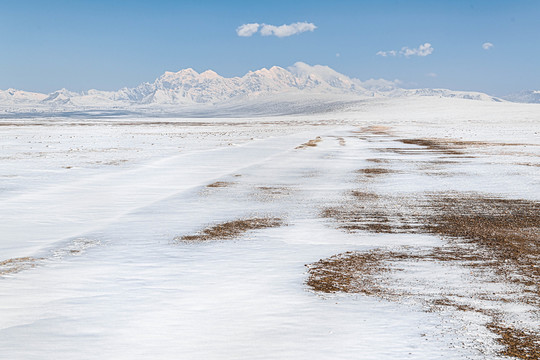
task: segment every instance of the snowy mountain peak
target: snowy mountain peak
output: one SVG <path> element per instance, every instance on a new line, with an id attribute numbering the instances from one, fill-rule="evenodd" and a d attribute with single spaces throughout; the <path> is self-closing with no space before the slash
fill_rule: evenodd
<path id="1" fill-rule="evenodd" d="M 210 79 L 221 78 L 221 76 L 215 72 L 211 70 L 207 70 L 201 73 L 200 72 L 200 77 L 203 78 Z"/>
<path id="2" fill-rule="evenodd" d="M 305 77 L 314 76 L 322 79 L 326 81 L 338 78 L 350 80 L 350 78 L 334 70 L 327 66 L 317 65 L 312 66 L 302 62 L 297 62 L 293 65 L 288 68 L 290 72 L 297 76 Z"/>
<path id="3" fill-rule="evenodd" d="M 50 94 L 44 99 L 43 98 L 42 102 L 60 105 L 64 105 L 69 103 L 72 97 L 73 98 L 78 96 L 81 94 L 74 92 L 70 91 L 64 88 L 61 89 L 56 91 Z"/>

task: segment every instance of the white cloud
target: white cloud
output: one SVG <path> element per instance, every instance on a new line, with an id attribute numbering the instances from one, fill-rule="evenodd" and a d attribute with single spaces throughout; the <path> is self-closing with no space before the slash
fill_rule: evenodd
<path id="1" fill-rule="evenodd" d="M 432 72 L 428 73 L 427 72 L 426 76 L 434 78 L 438 76 L 436 73 Z"/>
<path id="2" fill-rule="evenodd" d="M 340 57 L 340 53 L 336 53 L 336 57 Z"/>
<path id="3" fill-rule="evenodd" d="M 403 47 L 399 52 L 395 50 L 385 51 L 377 51 L 376 55 L 385 57 L 392 56 L 394 57 L 398 55 L 407 57 L 414 56 L 421 56 L 423 57 L 432 54 L 434 49 L 430 43 L 425 43 L 416 48 L 411 49 L 407 47 Z"/>
<path id="4" fill-rule="evenodd" d="M 375 54 L 383 57 L 392 56 L 396 56 L 397 54 L 398 53 L 394 50 L 390 50 L 392 51 L 380 51 Z"/>
<path id="5" fill-rule="evenodd" d="M 433 52 L 433 48 L 430 43 L 426 43 L 421 45 L 417 48 L 410 49 L 407 47 L 403 47 L 400 53 L 406 57 L 413 56 L 413 55 L 417 56 L 421 56 L 423 57 L 429 55 Z"/>
<path id="6" fill-rule="evenodd" d="M 260 25 L 257 23 L 250 23 L 248 24 L 244 24 L 240 26 L 236 29 L 237 35 L 243 37 L 249 37 L 256 33 L 259 29 Z"/>
<path id="7" fill-rule="evenodd" d="M 494 46 L 493 44 L 489 42 L 486 42 L 482 44 L 482 47 L 484 50 L 488 50 Z"/>
<path id="8" fill-rule="evenodd" d="M 244 24 L 240 26 L 236 29 L 238 36 L 245 37 L 249 37 L 258 32 L 259 31 L 262 36 L 269 36 L 286 37 L 308 31 L 314 31 L 317 27 L 312 23 L 302 22 L 298 22 L 287 25 L 287 24 L 279 26 L 265 24 L 261 24 L 255 23 Z"/>
<path id="9" fill-rule="evenodd" d="M 269 36 L 273 35 L 279 37 L 286 37 L 308 31 L 314 31 L 317 27 L 313 23 L 301 22 L 291 24 L 287 25 L 286 24 L 279 26 L 264 24 L 261 27 L 260 33 L 264 36 Z"/>

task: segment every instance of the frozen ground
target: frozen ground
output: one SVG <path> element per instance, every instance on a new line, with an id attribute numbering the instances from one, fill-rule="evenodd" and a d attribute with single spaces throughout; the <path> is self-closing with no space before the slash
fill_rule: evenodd
<path id="1" fill-rule="evenodd" d="M 540 200 L 539 152 L 540 109 L 535 105 L 434 98 L 377 100 L 358 104 L 347 110 L 296 116 L 216 118 L 2 118 L 0 124 L 0 358 L 4 359 L 176 359 L 474 359 L 497 358 L 502 348 L 495 334 L 485 327 L 488 320 L 482 313 L 453 310 L 427 311 L 419 298 L 458 293 L 462 301 L 478 302 L 473 296 L 479 286 L 489 286 L 464 267 L 427 262 L 396 273 L 393 282 L 411 288 L 410 298 L 394 301 L 358 294 L 321 294 L 306 286 L 306 265 L 339 253 L 377 249 L 429 248 L 442 245 L 445 240 L 434 235 L 342 231 L 333 220 L 320 216 L 325 207 L 339 205 L 351 190 L 366 189 L 380 195 L 412 196 L 428 192 L 475 192 L 515 199 Z M 285 226 L 250 231 L 234 239 L 185 242 L 178 239 L 216 224 L 253 217 L 279 217 Z M 454 159 L 446 154 L 387 151 L 400 146 L 414 152 L 422 147 L 397 141 L 404 138 L 432 138 L 482 142 L 482 146 L 466 146 Z M 487 304 L 524 329 L 533 331 L 538 322 L 538 307 L 513 301 Z M 393 171 L 378 177 L 359 177 L 358 170 L 381 164 Z M 490 282 L 490 292 L 508 292 L 506 284 Z M 454 160 L 451 164 L 432 160 Z"/>

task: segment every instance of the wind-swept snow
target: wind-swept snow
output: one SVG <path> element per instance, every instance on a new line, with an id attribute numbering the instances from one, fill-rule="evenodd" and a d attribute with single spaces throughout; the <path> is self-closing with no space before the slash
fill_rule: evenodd
<path id="1" fill-rule="evenodd" d="M 439 192 L 489 194 L 504 197 L 540 201 L 538 124 L 540 120 L 537 105 L 431 97 L 412 97 L 355 102 L 333 111 L 283 116 L 182 118 L 172 117 L 103 117 L 0 118 L 0 166 L 0 316 L 0 359 L 106 359 L 180 358 L 185 359 L 353 359 L 496 359 L 503 348 L 487 325 L 489 315 L 446 308 L 441 312 L 426 312 L 419 295 L 430 301 L 453 290 L 466 305 L 488 306 L 504 315 L 505 323 L 531 331 L 539 310 L 509 295 L 508 302 L 475 298 L 479 286 L 486 286 L 471 268 L 434 262 L 415 263 L 391 274 L 397 287 L 410 285 L 410 296 L 398 302 L 360 294 L 320 294 L 307 287 L 307 265 L 346 251 L 423 251 L 447 245 L 447 239 L 432 234 L 359 232 L 342 231 L 341 223 L 323 215 L 325 208 L 343 205 L 354 191 L 413 199 L 416 195 Z M 249 228 L 241 236 L 220 240 L 182 241 L 203 230 L 236 221 L 261 218 L 280 219 L 274 226 Z M 445 139 L 461 145 L 460 152 L 428 151 L 417 142 L 402 139 Z M 507 283 L 493 281 L 487 290 L 497 294 L 513 293 Z M 205 77 L 207 82 L 222 81 L 213 73 L 188 72 L 183 77 Z M 177 79 L 173 73 L 160 80 L 164 89 Z"/>

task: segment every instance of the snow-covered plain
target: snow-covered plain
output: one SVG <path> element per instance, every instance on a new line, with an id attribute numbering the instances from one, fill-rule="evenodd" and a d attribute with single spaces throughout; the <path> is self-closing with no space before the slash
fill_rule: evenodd
<path id="1" fill-rule="evenodd" d="M 307 275 L 305 265 L 344 251 L 438 246 L 443 240 L 433 235 L 354 233 L 342 232 L 332 221 L 321 216 L 322 208 L 340 203 L 345 193 L 363 186 L 380 194 L 411 194 L 433 191 L 482 192 L 510 198 L 540 200 L 539 149 L 540 108 L 536 105 L 431 97 L 411 97 L 357 102 L 332 111 L 283 116 L 170 118 L 166 117 L 7 117 L 0 119 L 0 260 L 5 268 L 0 279 L 0 358 L 5 359 L 366 359 L 493 359 L 500 348 L 479 315 L 427 312 L 417 302 L 392 302 L 362 295 L 313 293 L 305 284 Z M 399 138 L 443 138 L 519 145 L 472 149 L 458 164 L 429 169 L 441 176 L 410 170 L 431 155 L 404 155 L 381 150 L 394 146 Z M 257 216 L 281 217 L 286 226 L 252 231 L 236 239 L 189 243 L 176 240 L 215 223 Z M 464 297 L 478 285 L 463 268 L 435 265 L 399 275 L 404 283 L 425 280 L 427 288 L 438 291 L 429 278 L 434 272 L 448 288 L 464 289 Z M 369 167 L 373 158 L 391 161 L 393 173 L 380 179 L 359 182 L 356 170 Z M 537 308 L 515 307 L 505 312 L 528 328 L 537 323 Z M 297 147 L 320 136 L 317 147 Z M 206 187 L 219 180 L 228 186 Z M 8 260 L 16 258 L 16 270 Z"/>

